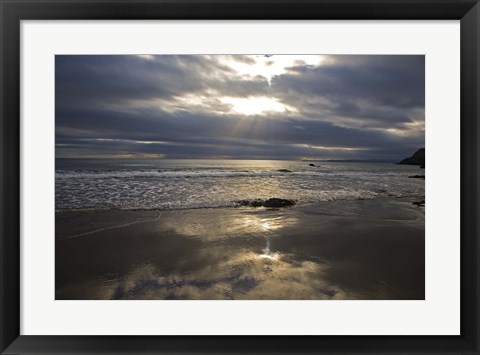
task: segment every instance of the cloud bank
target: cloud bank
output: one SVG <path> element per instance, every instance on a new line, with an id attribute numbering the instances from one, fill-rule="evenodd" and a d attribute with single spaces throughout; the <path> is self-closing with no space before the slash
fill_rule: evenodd
<path id="1" fill-rule="evenodd" d="M 240 55 L 121 55 L 57 55 L 55 61 L 56 157 L 134 157 L 189 158 L 278 159 L 376 159 L 398 161 L 424 145 L 425 115 L 425 56 L 357 55 L 334 56 Z"/>

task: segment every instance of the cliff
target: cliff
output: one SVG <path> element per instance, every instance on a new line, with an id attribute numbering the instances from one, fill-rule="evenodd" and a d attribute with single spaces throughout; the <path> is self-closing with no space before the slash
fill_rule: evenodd
<path id="1" fill-rule="evenodd" d="M 418 150 L 410 157 L 402 160 L 397 164 L 412 165 L 425 165 L 425 148 L 422 148 Z"/>

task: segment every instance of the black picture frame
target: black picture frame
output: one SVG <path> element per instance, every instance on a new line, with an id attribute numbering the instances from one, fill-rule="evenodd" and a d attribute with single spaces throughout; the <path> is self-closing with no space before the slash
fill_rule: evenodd
<path id="1" fill-rule="evenodd" d="M 479 190 L 479 160 L 480 42 L 480 6 L 477 0 L 275 0 L 175 0 L 124 0 L 120 1 L 104 0 L 0 0 L 1 37 L 0 44 L 1 76 L 0 163 L 0 194 L 1 198 L 0 229 L 1 255 L 0 350 L 2 354 L 94 354 L 114 353 L 121 354 L 189 354 L 200 353 L 231 354 L 316 353 L 321 354 L 392 353 L 479 354 L 479 226 L 478 212 Z M 80 20 L 219 19 L 226 20 L 249 19 L 318 19 L 393 20 L 401 19 L 442 20 L 453 19 L 461 21 L 461 335 L 455 336 L 188 336 L 20 336 L 20 137 L 20 21 L 27 20 Z"/>

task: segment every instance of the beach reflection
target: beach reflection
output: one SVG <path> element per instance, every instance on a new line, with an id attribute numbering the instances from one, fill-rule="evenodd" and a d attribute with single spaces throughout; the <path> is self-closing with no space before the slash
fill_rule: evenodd
<path id="1" fill-rule="evenodd" d="M 156 219 L 130 225 L 123 217 L 122 228 L 103 229 L 77 238 L 58 240 L 56 244 L 56 299 L 239 299 L 250 300 L 323 299 L 423 299 L 424 248 L 423 225 L 412 219 L 401 218 L 397 221 L 378 219 L 352 219 L 348 214 L 333 216 L 328 213 L 331 209 L 290 209 L 274 210 L 246 208 L 208 210 L 164 211 Z M 138 214 L 132 212 L 132 218 L 138 221 Z M 348 207 L 338 203 L 337 210 Z M 90 215 L 84 214 L 86 224 Z"/>
<path id="2" fill-rule="evenodd" d="M 209 240 L 252 235 L 261 233 L 270 234 L 283 228 L 294 226 L 298 221 L 298 217 L 290 215 L 288 211 L 268 210 L 254 211 L 246 210 L 230 209 L 228 213 L 224 213 L 219 216 L 212 216 L 212 210 L 207 209 L 194 212 L 196 213 L 178 211 L 177 215 L 165 214 L 162 217 L 162 224 L 164 229 L 168 230 L 172 230 L 181 235 L 188 237 L 195 237 Z"/>
<path id="3" fill-rule="evenodd" d="M 345 298 L 344 293 L 337 287 L 333 287 L 322 280 L 322 276 L 328 266 L 313 262 L 295 260 L 292 256 L 273 252 L 269 254 L 260 254 L 247 250 L 243 250 L 227 258 L 219 258 L 217 254 L 210 254 L 210 263 L 199 270 L 182 273 L 163 275 L 155 263 L 147 263 L 136 268 L 113 284 L 109 281 L 108 285 L 104 283 L 101 298 L 114 299 L 261 299 L 336 299 Z"/>
<path id="4" fill-rule="evenodd" d="M 275 250 L 276 233 L 297 223 L 297 218 L 287 215 L 279 215 L 278 211 L 235 211 L 204 226 L 197 223 L 198 214 L 182 225 L 170 223 L 164 224 L 170 228 L 175 226 L 174 231 L 178 234 L 177 238 L 202 239 L 202 244 L 178 259 L 187 264 L 185 271 L 165 273 L 164 260 L 154 259 L 137 266 L 114 283 L 103 284 L 101 298 L 118 299 L 320 299 L 343 298 L 341 290 L 328 284 L 322 280 L 322 276 L 328 265 L 316 262 L 297 260 L 293 254 Z M 196 262 L 188 268 L 188 262 L 194 254 Z M 224 225 L 230 226 L 227 234 Z"/>

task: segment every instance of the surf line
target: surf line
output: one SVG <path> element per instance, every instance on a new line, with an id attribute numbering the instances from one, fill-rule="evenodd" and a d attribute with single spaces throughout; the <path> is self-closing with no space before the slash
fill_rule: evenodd
<path id="1" fill-rule="evenodd" d="M 66 237 L 60 240 L 67 240 L 76 238 L 96 233 L 102 231 L 116 229 L 125 227 L 133 225 L 140 223 L 151 222 L 155 221 L 159 219 L 161 215 L 160 211 L 157 211 L 157 215 L 156 217 L 151 219 L 137 220 L 132 222 L 114 226 L 102 228 L 87 232 L 77 234 Z"/>

